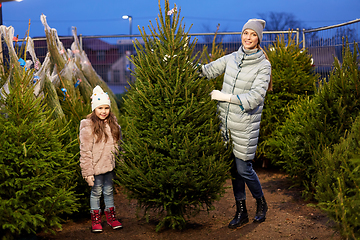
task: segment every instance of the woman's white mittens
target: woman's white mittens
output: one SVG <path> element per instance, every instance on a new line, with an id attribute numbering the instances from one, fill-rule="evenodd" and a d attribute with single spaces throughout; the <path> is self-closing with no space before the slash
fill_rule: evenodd
<path id="1" fill-rule="evenodd" d="M 211 96 L 211 100 L 216 100 L 221 101 L 230 102 L 231 96 L 231 94 L 227 94 L 220 92 L 222 91 L 217 90 L 213 90 L 210 94 Z"/>

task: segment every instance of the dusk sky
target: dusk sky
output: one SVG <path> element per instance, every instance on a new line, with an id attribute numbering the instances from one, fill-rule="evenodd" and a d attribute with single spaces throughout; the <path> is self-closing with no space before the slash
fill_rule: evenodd
<path id="1" fill-rule="evenodd" d="M 155 20 L 159 12 L 158 0 L 80 0 L 24 0 L 20 2 L 3 2 L 3 24 L 7 26 L 14 26 L 15 34 L 23 38 L 28 27 L 29 18 L 31 20 L 30 33 L 31 38 L 44 36 L 44 28 L 40 20 L 41 13 L 46 15 L 49 27 L 57 29 L 59 36 L 71 35 L 72 25 L 77 28 L 78 33 L 86 36 L 97 35 L 127 35 L 130 31 L 129 21 L 122 19 L 123 14 L 133 16 L 132 27 L 132 34 L 139 34 L 138 26 L 143 27 L 148 32 L 149 19 L 155 24 Z M 253 1 L 231 0 L 170 0 L 171 9 L 175 3 L 181 10 L 180 16 L 184 18 L 183 23 L 187 29 L 193 24 L 190 33 L 214 32 L 218 23 L 220 23 L 220 31 L 240 31 L 244 23 L 250 18 L 259 18 L 259 14 L 265 14 L 271 12 L 283 12 L 293 14 L 295 18 L 308 28 L 315 28 L 342 23 L 360 18 L 360 0 L 303 0 L 299 1 L 289 0 L 261 0 Z M 161 0 L 161 7 L 164 11 L 164 0 Z"/>

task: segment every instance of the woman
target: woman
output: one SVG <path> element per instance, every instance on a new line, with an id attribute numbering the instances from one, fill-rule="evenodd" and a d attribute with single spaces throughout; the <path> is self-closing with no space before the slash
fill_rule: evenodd
<path id="1" fill-rule="evenodd" d="M 264 222 L 266 217 L 267 206 L 259 179 L 252 166 L 252 160 L 254 159 L 257 146 L 260 127 L 261 114 L 267 89 L 271 83 L 271 65 L 265 53 L 260 46 L 263 35 L 263 30 L 265 26 L 265 21 L 260 19 L 250 19 L 243 27 L 241 36 L 242 44 L 238 50 L 206 65 L 202 66 L 201 71 L 203 75 L 210 79 L 214 78 L 224 73 L 224 79 L 221 91 L 215 90 L 211 92 L 211 99 L 219 101 L 218 104 L 219 115 L 222 123 L 221 128 L 225 141 L 228 141 L 230 135 L 233 142 L 234 166 L 235 173 L 232 181 L 233 189 L 237 210 L 234 218 L 229 224 L 229 228 L 235 228 L 249 222 L 245 201 L 246 200 L 245 183 L 258 204 L 254 222 Z"/>

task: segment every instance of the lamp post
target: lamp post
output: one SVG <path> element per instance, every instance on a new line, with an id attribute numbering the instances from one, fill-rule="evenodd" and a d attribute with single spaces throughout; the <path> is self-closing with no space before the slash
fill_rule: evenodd
<path id="1" fill-rule="evenodd" d="M 133 17 L 129 15 L 123 15 L 122 18 L 126 20 L 127 18 L 129 21 L 130 33 L 130 37 L 131 39 L 132 31 L 132 21 Z"/>

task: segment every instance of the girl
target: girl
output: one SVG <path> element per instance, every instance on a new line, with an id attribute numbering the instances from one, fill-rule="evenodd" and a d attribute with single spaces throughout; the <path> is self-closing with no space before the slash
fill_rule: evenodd
<path id="1" fill-rule="evenodd" d="M 103 193 L 104 198 L 106 219 L 108 224 L 114 229 L 122 228 L 122 224 L 116 219 L 113 194 L 113 170 L 115 166 L 115 158 L 114 153 L 117 153 L 117 148 L 121 133 L 121 129 L 117 122 L 116 118 L 110 110 L 110 99 L 107 93 L 104 93 L 100 86 L 96 86 L 93 90 L 92 100 L 91 105 L 92 109 L 92 113 L 88 115 L 86 119 L 81 120 L 79 137 L 80 139 L 80 164 L 82 175 L 91 188 L 90 202 L 92 226 L 92 232 L 102 232 L 100 202 L 100 198 Z"/>
<path id="2" fill-rule="evenodd" d="M 209 79 L 214 78 L 225 72 L 224 77 L 223 86 L 221 91 L 215 90 L 211 92 L 211 99 L 219 101 L 218 108 L 222 124 L 221 128 L 225 141 L 229 140 L 229 132 L 231 132 L 231 140 L 233 141 L 234 167 L 232 184 L 237 210 L 234 218 L 229 224 L 229 228 L 236 228 L 249 221 L 245 201 L 246 197 L 245 192 L 245 184 L 247 185 L 252 195 L 256 199 L 257 205 L 257 211 L 253 222 L 261 222 L 265 221 L 266 213 L 268 209 L 259 179 L 252 166 L 252 160 L 254 159 L 257 146 L 260 126 L 261 115 L 267 89 L 271 86 L 271 65 L 260 45 L 262 38 L 265 25 L 265 21 L 260 19 L 250 19 L 243 27 L 241 36 L 242 44 L 238 50 L 221 58 L 201 67 L 201 73 Z"/>

